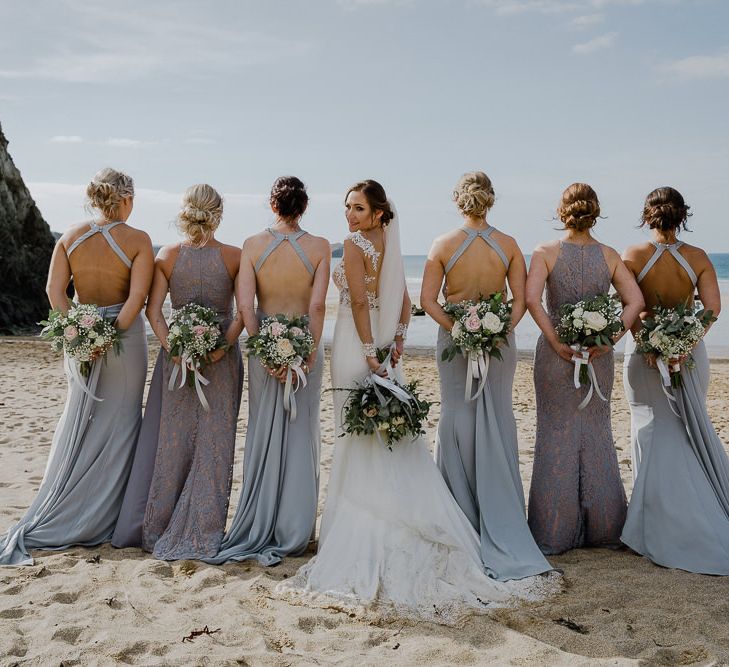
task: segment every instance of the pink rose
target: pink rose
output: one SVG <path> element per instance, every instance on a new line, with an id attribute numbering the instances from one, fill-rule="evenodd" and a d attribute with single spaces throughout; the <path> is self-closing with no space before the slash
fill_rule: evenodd
<path id="1" fill-rule="evenodd" d="M 200 337 L 204 336 L 207 332 L 208 328 L 205 326 L 201 325 L 197 325 L 192 328 L 192 330 L 195 336 Z"/>
<path id="2" fill-rule="evenodd" d="M 68 325 L 64 330 L 64 336 L 68 341 L 72 340 L 78 336 L 78 329 L 72 325 Z"/>
<path id="3" fill-rule="evenodd" d="M 284 333 L 286 329 L 284 325 L 278 322 L 273 322 L 270 326 L 270 333 L 275 337 L 279 337 Z"/>
<path id="4" fill-rule="evenodd" d="M 468 331 L 473 332 L 478 331 L 481 327 L 481 320 L 477 313 L 472 313 L 467 319 L 465 323 L 465 327 Z"/>
<path id="5" fill-rule="evenodd" d="M 478 309 L 477 305 L 472 305 L 467 308 L 467 312 L 469 316 L 475 315 L 478 313 Z"/>
<path id="6" fill-rule="evenodd" d="M 303 335 L 303 331 L 301 328 L 297 327 L 293 326 L 295 327 L 291 327 L 290 331 L 293 336 L 296 337 Z"/>
<path id="7" fill-rule="evenodd" d="M 84 328 L 92 328 L 98 319 L 94 315 L 86 314 L 81 317 L 79 321 L 80 326 Z"/>

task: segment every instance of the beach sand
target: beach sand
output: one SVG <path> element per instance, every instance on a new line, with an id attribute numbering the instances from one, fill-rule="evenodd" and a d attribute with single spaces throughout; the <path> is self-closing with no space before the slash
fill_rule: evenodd
<path id="1" fill-rule="evenodd" d="M 0 665 L 226 665 L 393 664 L 604 665 L 643 664 L 684 665 L 729 664 L 729 578 L 704 576 L 660 568 L 626 550 L 576 550 L 549 560 L 564 572 L 564 591 L 547 600 L 472 617 L 458 628 L 409 622 L 371 624 L 337 610 L 293 606 L 272 596 L 275 584 L 293 573 L 314 551 L 268 570 L 250 562 L 216 567 L 190 561 L 160 563 L 137 549 L 116 550 L 106 545 L 94 549 L 75 548 L 62 552 L 35 552 L 36 565 L 23 568 L 0 568 Z M 0 339 L 0 410 L 0 531 L 19 517 L 33 498 L 43 474 L 54 427 L 62 411 L 66 388 L 61 361 L 45 342 L 23 339 Z M 523 354 L 518 366 L 514 392 L 523 479 L 528 492 L 533 456 L 535 417 L 531 355 Z M 729 363 L 714 362 L 708 408 L 723 442 L 729 442 Z M 613 403 L 614 435 L 623 479 L 630 494 L 629 414 L 622 390 L 621 373 L 617 372 Z M 420 380 L 424 395 L 437 401 L 437 372 L 432 351 L 405 358 L 408 377 Z M 332 457 L 334 434 L 330 393 L 325 393 L 322 408 L 322 509 Z M 240 485 L 247 405 L 246 393 L 239 423 L 231 517 Z M 432 443 L 440 406 L 434 405 L 428 424 L 428 435 Z M 150 343 L 150 375 L 157 347 Z M 212 634 L 196 634 L 206 627 Z"/>

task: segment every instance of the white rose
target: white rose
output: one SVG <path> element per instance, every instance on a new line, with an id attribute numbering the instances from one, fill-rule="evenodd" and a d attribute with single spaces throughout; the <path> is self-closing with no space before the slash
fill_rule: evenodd
<path id="1" fill-rule="evenodd" d="M 583 321 L 580 319 L 576 318 L 572 320 L 572 325 L 575 329 L 579 329 L 578 330 L 583 328 Z"/>
<path id="2" fill-rule="evenodd" d="M 579 318 L 581 318 L 584 313 L 584 309 L 580 307 L 573 309 L 573 316 Z"/>
<path id="3" fill-rule="evenodd" d="M 279 338 L 276 343 L 276 348 L 278 353 L 283 357 L 288 357 L 293 356 L 294 352 L 294 347 L 290 340 L 285 338 Z"/>
<path id="4" fill-rule="evenodd" d="M 651 345 L 655 348 L 659 348 L 661 343 L 661 336 L 659 330 L 653 330 L 649 335 L 648 340 Z"/>
<path id="5" fill-rule="evenodd" d="M 170 330 L 171 332 L 174 336 L 179 336 L 181 332 L 181 330 L 179 326 L 174 324 Z"/>
<path id="6" fill-rule="evenodd" d="M 502 331 L 504 325 L 497 315 L 491 312 L 487 312 L 482 319 L 482 325 L 485 330 L 490 333 L 498 333 Z"/>
<path id="7" fill-rule="evenodd" d="M 589 311 L 585 313 L 583 318 L 588 327 L 592 330 L 596 332 L 602 331 L 606 327 L 608 323 L 606 318 L 599 312 L 595 312 Z"/>
<path id="8" fill-rule="evenodd" d="M 451 337 L 455 340 L 456 339 L 460 336 L 462 328 L 462 326 L 459 321 L 456 321 L 453 325 L 453 326 L 450 333 Z"/>

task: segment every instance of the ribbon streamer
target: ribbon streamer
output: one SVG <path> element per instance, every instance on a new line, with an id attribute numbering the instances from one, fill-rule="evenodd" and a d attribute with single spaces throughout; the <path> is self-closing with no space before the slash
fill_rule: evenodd
<path id="1" fill-rule="evenodd" d="M 209 411 L 209 405 L 202 389 L 202 385 L 206 386 L 211 383 L 200 373 L 201 365 L 198 361 L 189 356 L 182 356 L 180 364 L 174 364 L 168 385 L 168 390 L 174 390 L 177 376 L 180 375 L 180 381 L 178 388 L 184 387 L 187 377 L 188 370 L 194 374 L 194 386 L 199 400 L 205 411 Z"/>
<path id="2" fill-rule="evenodd" d="M 76 383 L 83 392 L 88 395 L 91 399 L 102 403 L 104 399 L 98 397 L 92 393 L 88 386 L 85 378 L 81 374 L 79 369 L 80 363 L 69 357 L 68 362 L 69 373 L 72 381 Z M 90 378 L 93 371 L 93 367 L 94 361 L 91 366 L 91 369 L 89 373 Z"/>
<path id="3" fill-rule="evenodd" d="M 289 413 L 289 421 L 295 421 L 297 414 L 297 410 L 295 397 L 295 393 L 302 387 L 308 386 L 306 376 L 301 367 L 303 360 L 301 356 L 297 356 L 287 367 L 286 379 L 284 389 L 284 407 Z M 293 387 L 293 378 L 295 374 L 297 378 L 296 387 Z"/>
<path id="4" fill-rule="evenodd" d="M 674 363 L 670 365 L 670 369 L 664 358 L 660 356 L 655 360 L 662 380 L 661 385 L 663 392 L 666 396 L 669 402 L 669 406 L 671 410 L 677 417 L 682 418 L 674 406 L 674 404 L 677 405 L 677 400 L 671 388 L 671 381 L 670 372 L 672 371 L 676 372 L 680 371 L 680 364 Z"/>
<path id="5" fill-rule="evenodd" d="M 592 362 L 589 359 L 589 352 L 585 349 L 579 346 L 572 346 L 574 352 L 572 359 L 574 364 L 573 381 L 575 388 L 579 389 L 581 385 L 580 378 L 580 371 L 582 366 L 586 366 L 587 370 L 589 385 L 588 393 L 578 407 L 578 410 L 583 410 L 589 403 L 593 395 L 594 391 L 602 401 L 607 401 L 606 397 L 602 394 Z"/>
<path id="6" fill-rule="evenodd" d="M 464 399 L 468 402 L 476 399 L 484 389 L 489 367 L 490 355 L 485 355 L 483 349 L 478 352 L 469 351 L 465 361 L 467 361 L 465 391 Z M 471 396 L 472 383 L 473 379 L 479 380 L 479 384 L 475 394 Z"/>

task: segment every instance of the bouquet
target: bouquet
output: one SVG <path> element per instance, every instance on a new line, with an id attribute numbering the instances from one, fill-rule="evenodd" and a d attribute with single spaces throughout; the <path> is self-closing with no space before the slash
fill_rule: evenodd
<path id="1" fill-rule="evenodd" d="M 489 357 L 502 358 L 499 346 L 503 344 L 508 345 L 507 336 L 510 328 L 512 307 L 510 300 L 505 300 L 503 292 L 497 292 L 485 299 L 480 297 L 476 302 L 467 300 L 455 303 L 444 303 L 443 310 L 455 320 L 450 332 L 452 343 L 442 352 L 442 361 L 451 361 L 459 351 L 468 361 L 465 395 L 466 400 L 474 400 L 484 388 L 488 370 Z M 471 396 L 472 377 L 481 381 L 475 395 Z"/>
<path id="2" fill-rule="evenodd" d="M 560 319 L 556 327 L 560 342 L 568 344 L 574 352 L 572 360 L 575 365 L 573 382 L 576 389 L 583 385 L 589 385 L 589 391 L 577 409 L 582 410 L 590 401 L 594 390 L 603 401 L 607 400 L 600 390 L 595 372 L 589 359 L 588 347 L 614 345 L 613 337 L 625 328 L 620 316 L 622 305 L 617 295 L 600 294 L 593 297 L 582 300 L 574 304 L 563 304 L 559 311 Z"/>
<path id="3" fill-rule="evenodd" d="M 178 309 L 172 309 L 167 340 L 169 351 L 169 357 L 181 357 L 181 363 L 173 368 L 168 386 L 168 390 L 173 390 L 177 375 L 181 373 L 179 388 L 187 382 L 189 386 L 194 386 L 199 399 L 204 408 L 208 410 L 209 406 L 200 385 L 208 386 L 209 382 L 200 372 L 204 365 L 206 355 L 215 350 L 226 345 L 220 329 L 218 316 L 214 310 L 198 304 L 190 303 Z"/>
<path id="4" fill-rule="evenodd" d="M 40 337 L 50 340 L 55 351 L 63 351 L 70 357 L 79 362 L 78 370 L 81 376 L 88 378 L 93 360 L 104 356 L 112 347 L 118 355 L 121 349 L 121 332 L 113 325 L 112 321 L 104 318 L 95 304 L 75 304 L 65 314 L 59 310 L 50 310 L 47 320 L 40 322 L 43 327 Z"/>
<path id="5" fill-rule="evenodd" d="M 346 434 L 366 435 L 375 434 L 378 440 L 391 451 L 393 446 L 407 437 L 414 439 L 418 436 L 424 434 L 423 423 L 427 416 L 432 403 L 420 398 L 417 392 L 417 381 L 403 385 L 393 380 L 370 373 L 362 383 L 358 383 L 354 389 L 350 389 L 344 408 L 343 425 Z M 382 361 L 382 351 L 378 350 L 378 357 L 386 368 L 389 361 L 389 355 Z"/>
<path id="6" fill-rule="evenodd" d="M 263 319 L 258 333 L 249 337 L 246 344 L 249 353 L 259 358 L 262 364 L 272 369 L 287 368 L 286 380 L 284 388 L 284 407 L 289 413 L 291 421 L 296 418 L 296 404 L 294 395 L 299 388 L 307 385 L 306 376 L 301 368 L 302 362 L 311 355 L 314 349 L 314 339 L 308 327 L 309 321 L 308 316 L 304 315 L 290 317 L 282 313 Z M 292 388 L 294 374 L 297 378 L 296 388 Z"/>
<path id="7" fill-rule="evenodd" d="M 684 303 L 671 308 L 658 305 L 653 308 L 652 316 L 643 320 L 642 325 L 636 336 L 636 348 L 640 353 L 656 355 L 659 369 L 665 386 L 680 387 L 682 383 L 679 358 L 688 355 L 703 337 L 707 326 L 716 319 L 712 311 L 703 309 L 697 310 Z"/>

